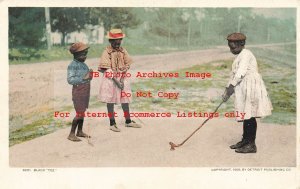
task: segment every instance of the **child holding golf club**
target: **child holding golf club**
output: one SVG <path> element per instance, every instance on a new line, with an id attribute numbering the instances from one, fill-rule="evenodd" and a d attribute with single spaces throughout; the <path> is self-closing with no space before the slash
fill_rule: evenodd
<path id="1" fill-rule="evenodd" d="M 222 97 L 224 102 L 228 100 L 233 93 L 235 93 L 235 111 L 246 113 L 244 119 L 238 118 L 237 117 L 237 121 L 243 122 L 243 136 L 241 141 L 235 144 L 230 146 L 231 149 L 235 149 L 235 152 L 240 153 L 257 153 L 257 148 L 255 143 L 257 126 L 256 118 L 264 117 L 270 115 L 273 108 L 270 100 L 264 83 L 261 76 L 258 72 L 256 58 L 249 49 L 245 49 L 246 36 L 241 33 L 233 33 L 227 36 L 228 43 L 231 53 L 237 55 L 232 65 L 232 70 L 231 77 L 226 88 Z"/>
<path id="2" fill-rule="evenodd" d="M 141 126 L 133 121 L 130 117 L 129 103 L 131 102 L 131 96 L 132 94 L 130 86 L 129 79 L 125 77 L 126 73 L 129 69 L 132 62 L 132 60 L 129 55 L 125 48 L 121 47 L 122 40 L 125 36 L 121 29 L 113 29 L 108 32 L 106 37 L 109 38 L 110 46 L 106 47 L 101 57 L 99 66 L 98 71 L 103 73 L 101 80 L 99 94 L 99 100 L 103 102 L 107 103 L 107 107 L 110 123 L 110 130 L 116 132 L 120 132 L 120 130 L 117 126 L 115 119 L 114 108 L 114 104 L 121 103 L 124 114 L 126 120 L 125 125 L 127 127 L 140 128 Z"/>

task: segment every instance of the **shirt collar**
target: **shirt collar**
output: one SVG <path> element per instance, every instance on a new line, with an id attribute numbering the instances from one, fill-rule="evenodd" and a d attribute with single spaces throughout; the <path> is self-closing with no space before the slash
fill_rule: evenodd
<path id="1" fill-rule="evenodd" d="M 73 59 L 73 61 L 78 63 L 85 64 L 84 62 L 81 62 L 75 59 Z"/>
<path id="2" fill-rule="evenodd" d="M 123 47 L 119 47 L 119 49 L 118 50 L 114 49 L 110 46 L 109 46 L 105 49 L 107 49 L 108 53 L 117 52 L 122 52 L 123 54 L 124 50 Z"/>

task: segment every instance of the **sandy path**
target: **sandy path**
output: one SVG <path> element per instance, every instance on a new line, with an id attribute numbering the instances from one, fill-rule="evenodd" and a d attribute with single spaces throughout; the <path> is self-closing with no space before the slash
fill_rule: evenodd
<path id="1" fill-rule="evenodd" d="M 66 138 L 69 132 L 69 128 L 60 130 L 54 133 L 20 144 L 14 146 L 10 148 L 10 166 L 17 167 L 114 167 L 131 166 L 146 167 L 151 166 L 166 167 L 170 166 L 199 167 L 233 167 L 237 166 L 242 167 L 254 166 L 255 167 L 287 167 L 296 165 L 295 138 L 295 134 L 296 130 L 295 126 L 284 126 L 264 124 L 259 124 L 256 143 L 259 151 L 255 154 L 238 154 L 227 147 L 240 139 L 242 130 L 241 125 L 228 118 L 216 119 L 211 120 L 183 146 L 174 151 L 170 151 L 168 141 L 179 143 L 193 131 L 204 119 L 186 119 L 182 118 L 156 119 L 142 119 L 147 125 L 140 129 L 124 128 L 123 120 L 119 119 L 118 122 L 122 131 L 118 133 L 111 132 L 108 128 L 106 119 L 102 118 L 98 119 L 89 119 L 85 122 L 90 125 L 91 141 L 94 146 L 89 145 L 86 139 L 78 143 L 69 142 Z"/>
<path id="2" fill-rule="evenodd" d="M 155 118 L 142 120 L 147 123 L 143 128 L 139 129 L 124 128 L 123 120 L 119 118 L 118 122 L 122 130 L 121 134 L 109 131 L 107 118 L 87 118 L 85 124 L 90 125 L 93 147 L 87 144 L 86 140 L 76 143 L 71 142 L 66 139 L 70 128 L 58 130 L 54 133 L 10 147 L 10 165 L 20 167 L 78 167 L 111 166 L 197 166 L 201 167 L 210 166 L 295 166 L 296 162 L 296 126 L 290 126 L 259 124 L 257 140 L 258 154 L 236 154 L 227 147 L 241 139 L 241 125 L 230 119 L 223 118 L 210 120 L 195 136 L 182 147 L 172 152 L 169 149 L 168 141 L 179 143 L 187 136 L 201 123 L 203 119 Z M 10 114 L 22 118 L 15 124 L 15 128 L 31 121 L 34 117 L 38 117 L 52 109 L 59 111 L 64 107 L 72 105 L 71 98 L 71 86 L 66 83 L 66 70 L 70 61 L 59 61 L 50 63 L 42 63 L 10 66 Z M 222 48 L 185 52 L 180 52 L 158 55 L 133 56 L 134 62 L 131 69 L 133 73 L 137 71 L 169 71 L 218 60 L 234 58 L 226 48 Z M 91 96 L 97 96 L 99 79 L 93 79 Z M 95 70 L 97 69 L 98 59 L 88 59 L 87 64 Z M 105 111 L 105 109 L 98 108 L 89 111 Z M 119 105 L 116 109 L 121 114 Z M 33 115 L 27 118 L 28 113 Z"/>

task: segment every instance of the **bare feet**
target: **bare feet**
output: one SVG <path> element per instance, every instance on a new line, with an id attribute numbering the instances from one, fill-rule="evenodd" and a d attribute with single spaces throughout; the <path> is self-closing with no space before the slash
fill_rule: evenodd
<path id="1" fill-rule="evenodd" d="M 69 140 L 74 142 L 78 142 L 82 140 L 78 138 L 74 135 L 76 134 L 72 134 L 70 133 L 68 137 Z"/>
<path id="2" fill-rule="evenodd" d="M 90 138 L 92 137 L 86 134 L 82 131 L 78 131 L 76 135 L 78 137 Z"/>

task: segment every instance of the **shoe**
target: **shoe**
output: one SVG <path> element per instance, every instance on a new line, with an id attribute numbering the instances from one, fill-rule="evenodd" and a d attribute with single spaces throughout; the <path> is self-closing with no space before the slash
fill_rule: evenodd
<path id="1" fill-rule="evenodd" d="M 70 134 L 68 137 L 69 140 L 75 142 L 77 142 L 82 141 L 80 139 L 75 136 L 75 134 Z"/>
<path id="2" fill-rule="evenodd" d="M 92 137 L 86 134 L 82 131 L 78 131 L 80 132 L 77 132 L 76 136 L 79 137 L 90 138 Z"/>
<path id="3" fill-rule="evenodd" d="M 240 153 L 255 153 L 257 152 L 257 148 L 254 142 L 251 142 L 247 144 L 242 147 L 235 150 L 235 152 Z"/>
<path id="4" fill-rule="evenodd" d="M 125 127 L 130 127 L 137 128 L 141 128 L 141 125 L 132 120 L 130 123 L 125 123 Z"/>
<path id="5" fill-rule="evenodd" d="M 241 139 L 243 140 L 235 144 L 230 146 L 231 149 L 237 149 L 242 147 L 249 143 L 247 140 Z"/>
<path id="6" fill-rule="evenodd" d="M 115 132 L 120 132 L 121 131 L 116 125 L 115 123 L 114 125 L 110 126 L 110 130 L 111 130 Z"/>

